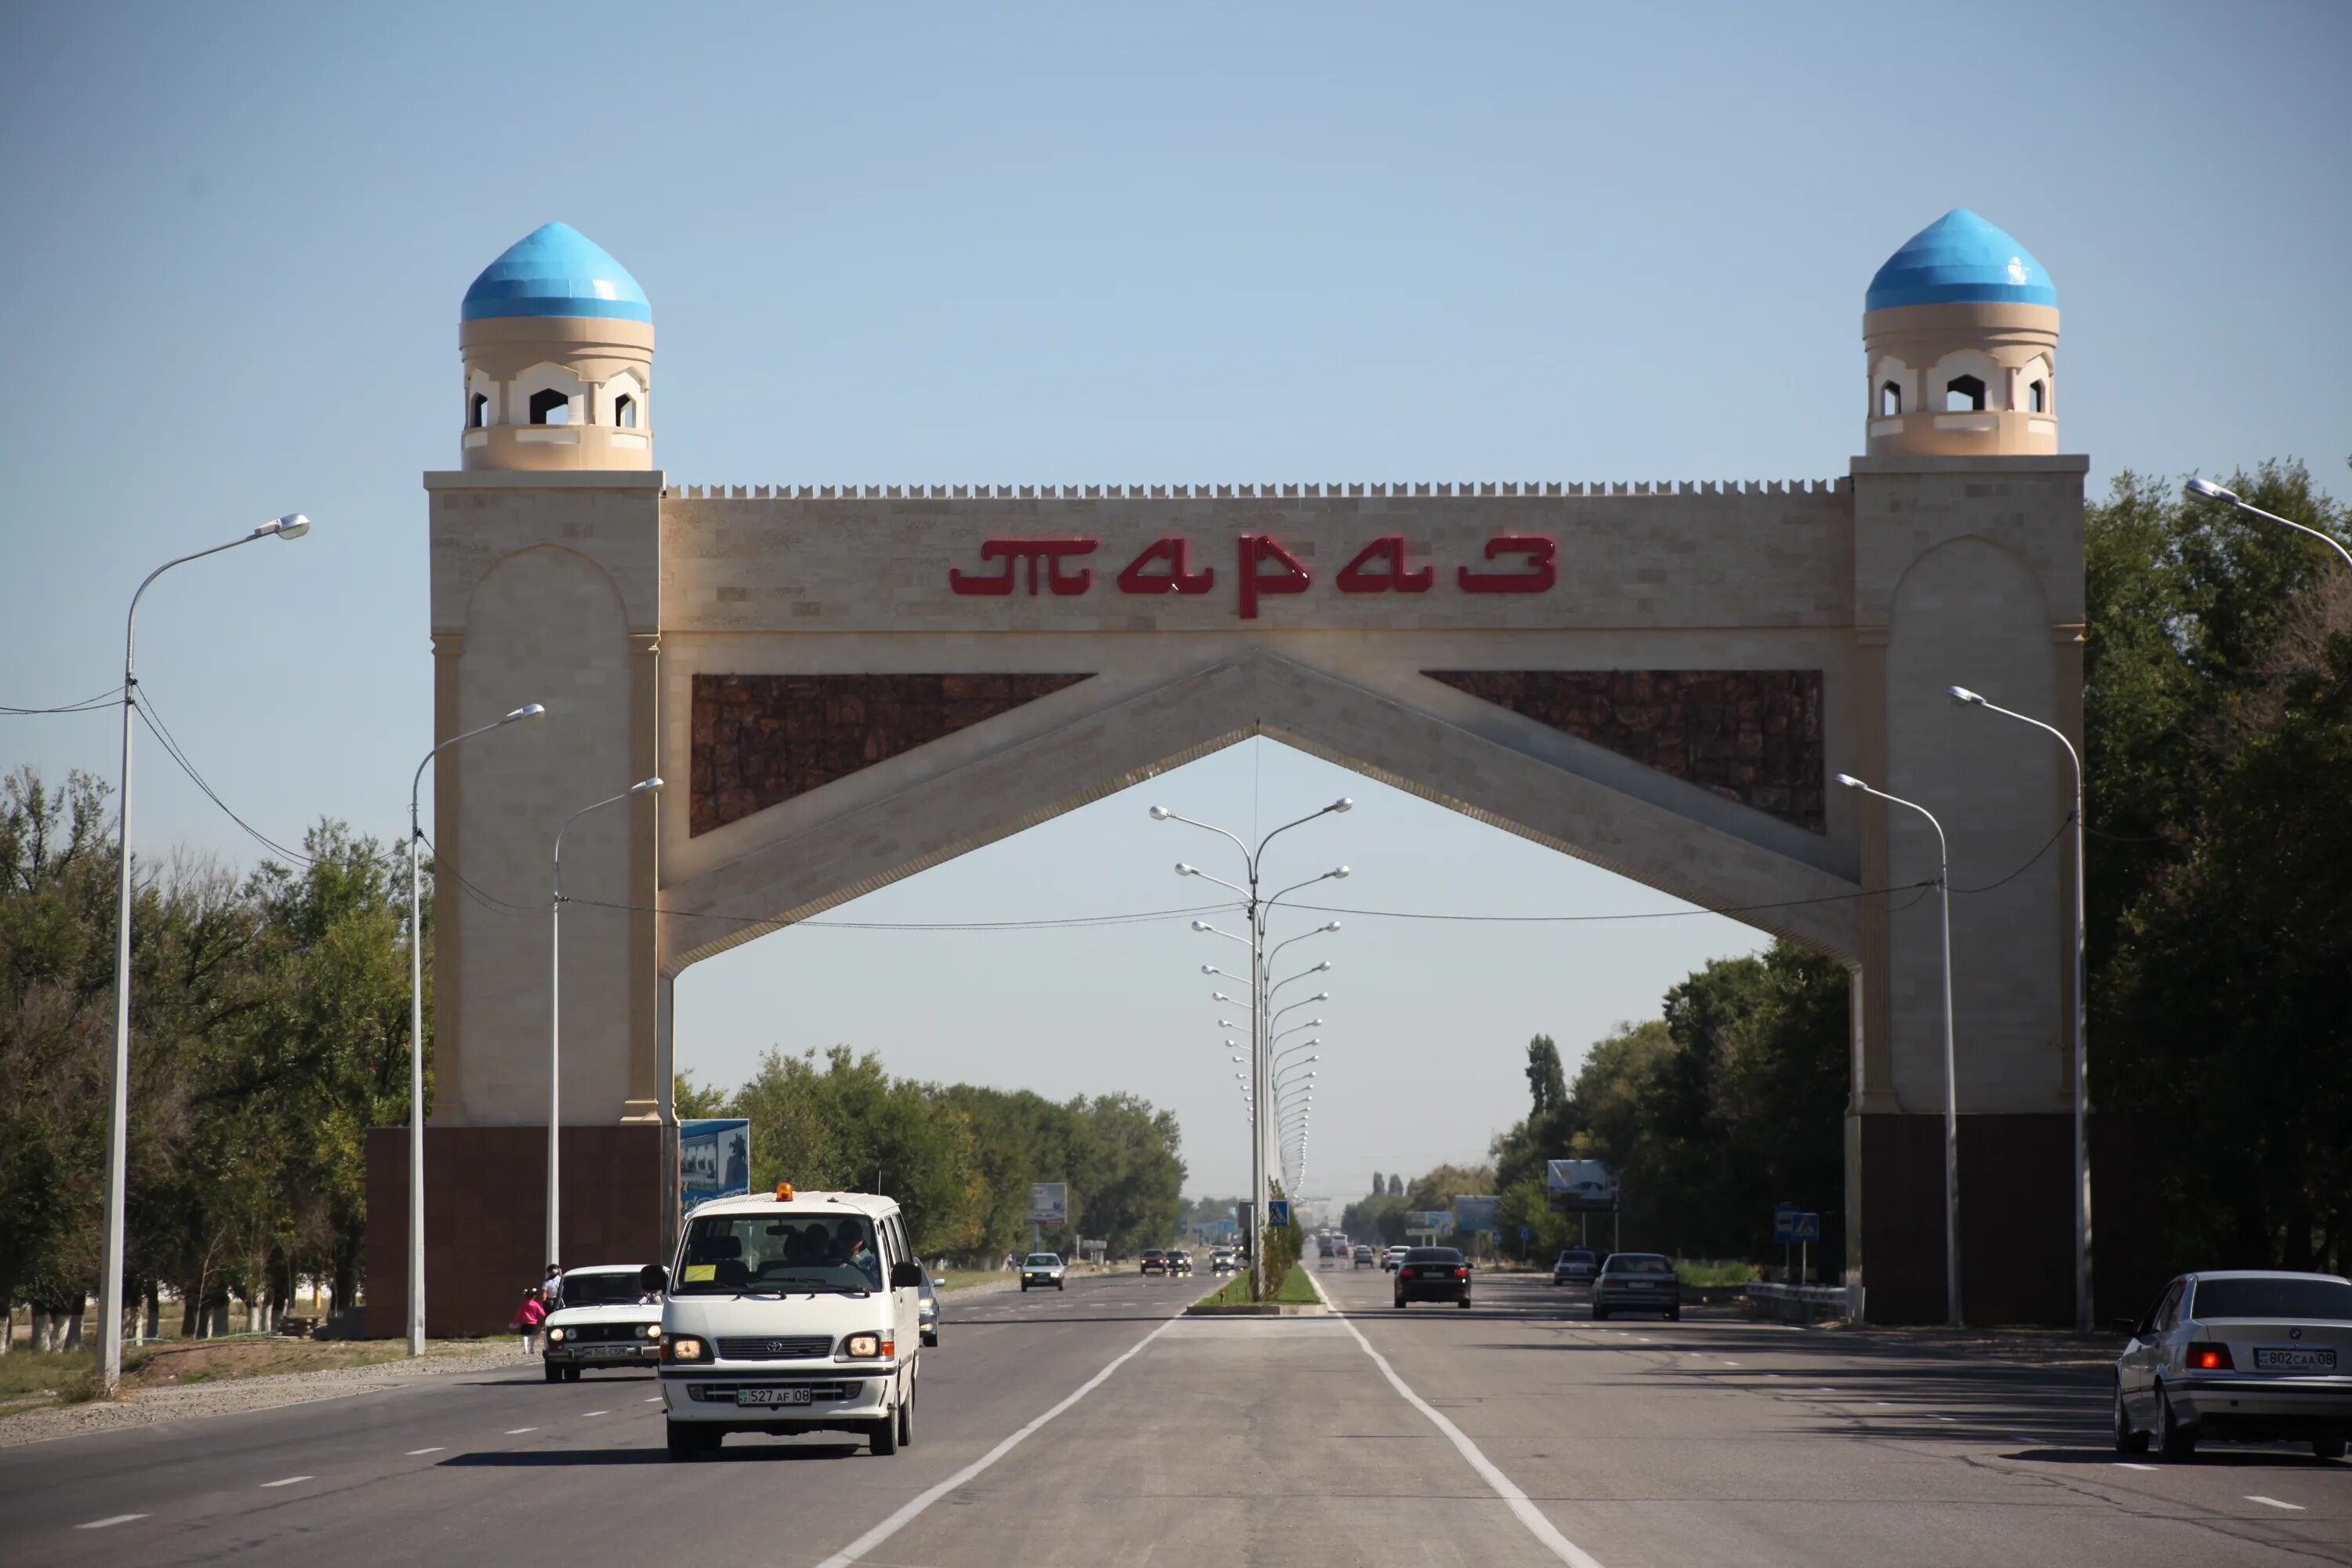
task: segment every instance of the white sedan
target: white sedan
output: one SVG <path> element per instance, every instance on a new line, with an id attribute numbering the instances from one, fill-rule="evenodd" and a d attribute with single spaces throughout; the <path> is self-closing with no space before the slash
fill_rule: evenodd
<path id="1" fill-rule="evenodd" d="M 1066 1289 L 1066 1263 L 1058 1255 L 1047 1253 L 1033 1253 L 1023 1259 L 1021 1266 L 1021 1289 L 1024 1293 L 1034 1285 L 1041 1289 L 1049 1286 L 1057 1289 Z"/>
<path id="2" fill-rule="evenodd" d="M 2185 1275 L 2173 1280 L 2143 1319 L 2128 1328 L 2129 1341 L 2116 1363 L 2114 1394 L 2115 1442 L 2122 1453 L 2146 1452 L 2153 1437 L 2167 1460 L 2188 1460 L 2201 1439 L 2307 1442 L 2320 1459 L 2342 1458 L 2352 1433 L 2352 1280 L 2332 1275 L 2232 1269 Z"/>

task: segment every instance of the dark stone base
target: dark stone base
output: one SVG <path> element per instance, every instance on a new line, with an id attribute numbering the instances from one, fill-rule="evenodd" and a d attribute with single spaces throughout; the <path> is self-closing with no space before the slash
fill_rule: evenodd
<path id="1" fill-rule="evenodd" d="M 1959 1121 L 1959 1200 L 1963 1313 L 1968 1323 L 2069 1326 L 2074 1321 L 2072 1217 L 2073 1121 L 2065 1115 L 1963 1115 Z M 1868 1115 L 1859 1118 L 1863 1270 L 1868 1318 L 1882 1324 L 1936 1323 L 1946 1320 L 1942 1119 L 1936 1115 Z M 2143 1174 L 2146 1153 L 2138 1128 L 2127 1120 L 2092 1118 L 2094 1322 L 2139 1311 L 2168 1276 L 2161 1252 L 2161 1215 Z"/>
<path id="2" fill-rule="evenodd" d="M 503 1333 L 527 1289 L 544 1275 L 546 1137 L 544 1127 L 428 1127 L 425 1135 L 426 1327 L 433 1337 Z M 661 1130 L 653 1124 L 563 1127 L 562 1258 L 565 1265 L 662 1261 Z M 367 1145 L 366 1331 L 370 1337 L 399 1337 L 407 1331 L 408 1133 L 405 1128 L 372 1128 Z"/>

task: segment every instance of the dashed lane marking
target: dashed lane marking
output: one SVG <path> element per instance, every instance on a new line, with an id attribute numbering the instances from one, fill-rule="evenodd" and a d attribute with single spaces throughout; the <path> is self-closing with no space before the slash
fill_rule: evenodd
<path id="1" fill-rule="evenodd" d="M 109 1528 L 150 1517 L 147 1513 L 130 1513 L 112 1516 L 83 1523 L 74 1527 L 79 1530 L 98 1530 Z"/>
<path id="2" fill-rule="evenodd" d="M 646 1399 L 642 1403 L 657 1404 L 661 1403 L 661 1396 L 656 1395 Z"/>
<path id="3" fill-rule="evenodd" d="M 1108 1379 L 1122 1365 L 1184 1320 L 1172 1316 L 1113 1360 L 1061 1401 L 995 1445 L 980 1458 L 912 1499 L 900 1509 L 821 1563 L 818 1568 L 844 1568 L 859 1562 L 935 1503 L 988 1469 L 1006 1454 Z"/>
<path id="4" fill-rule="evenodd" d="M 2294 1511 L 2305 1511 L 2305 1507 L 2260 1494 L 2246 1494 L 2246 1500 L 2252 1501 L 2276 1509 Z"/>
<path id="5" fill-rule="evenodd" d="M 1415 1393 L 1373 1347 L 1351 1320 L 1343 1314 L 1339 1321 L 1400 1396 L 1438 1428 L 1465 1461 L 1506 1503 L 1529 1533 L 1568 1568 L 1603 1568 L 1599 1561 L 1567 1539 L 1517 1484 L 1490 1461 L 1471 1439 L 1447 1417 Z"/>
<path id="6" fill-rule="evenodd" d="M 537 1426 L 527 1426 L 520 1428 L 509 1429 L 503 1435 L 524 1435 L 538 1430 Z"/>
<path id="7" fill-rule="evenodd" d="M 610 1414 L 610 1410 L 599 1409 L 583 1413 L 581 1418 L 588 1418 Z"/>
<path id="8" fill-rule="evenodd" d="M 446 1450 L 444 1446 L 434 1446 L 408 1451 L 406 1457 L 417 1457 Z"/>
<path id="9" fill-rule="evenodd" d="M 2137 1471 L 2149 1472 L 2155 1472 L 2158 1467 L 2149 1464 L 2124 1461 L 2116 1461 L 2117 1467 Z"/>
<path id="10" fill-rule="evenodd" d="M 259 1484 L 263 1489 L 285 1487 L 315 1479 L 309 1475 L 298 1475 Z"/>

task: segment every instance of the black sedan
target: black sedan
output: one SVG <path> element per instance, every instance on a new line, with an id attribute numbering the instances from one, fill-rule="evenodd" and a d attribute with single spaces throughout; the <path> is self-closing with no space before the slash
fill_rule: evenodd
<path id="1" fill-rule="evenodd" d="M 1402 1310 L 1413 1300 L 1450 1300 L 1465 1309 L 1471 1305 L 1471 1269 L 1463 1253 L 1453 1247 L 1420 1247 L 1408 1249 L 1396 1273 L 1394 1308 Z"/>
<path id="2" fill-rule="evenodd" d="M 1657 1312 L 1669 1321 L 1680 1321 L 1679 1279 L 1670 1259 L 1661 1254 L 1613 1253 L 1605 1258 L 1593 1286 L 1591 1316 L 1597 1321 L 1606 1321 L 1615 1312 Z"/>
<path id="3" fill-rule="evenodd" d="M 1141 1253 L 1139 1272 L 1144 1275 L 1159 1274 L 1165 1275 L 1170 1271 L 1169 1255 L 1161 1249 L 1150 1248 Z"/>

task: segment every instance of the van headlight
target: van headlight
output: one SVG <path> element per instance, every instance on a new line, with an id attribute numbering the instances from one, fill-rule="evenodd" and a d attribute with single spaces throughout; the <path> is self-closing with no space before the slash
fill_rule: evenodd
<path id="1" fill-rule="evenodd" d="M 650 1340 L 657 1340 L 661 1338 L 662 1331 L 658 1323 L 649 1323 L 643 1326 L 643 1331 L 645 1337 Z"/>
<path id="2" fill-rule="evenodd" d="M 709 1359 L 709 1347 L 703 1340 L 693 1336 L 674 1336 L 662 1341 L 662 1358 L 666 1361 L 683 1363 L 703 1362 Z"/>
<path id="3" fill-rule="evenodd" d="M 891 1349 L 890 1342 L 878 1334 L 867 1332 L 849 1335 L 843 1342 L 841 1354 L 844 1359 L 856 1360 L 872 1360 L 889 1355 Z"/>
<path id="4" fill-rule="evenodd" d="M 567 1330 L 558 1327 L 548 1330 L 548 1338 L 551 1344 L 561 1343 L 566 1339 Z"/>

